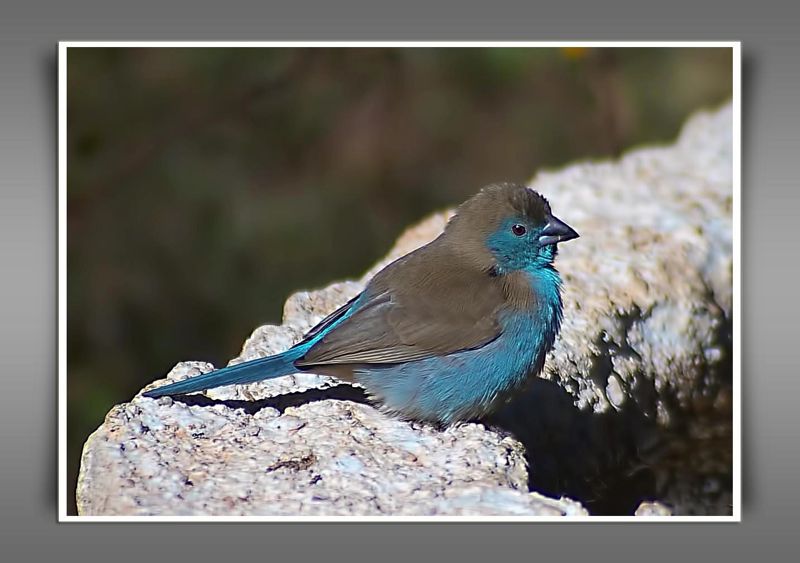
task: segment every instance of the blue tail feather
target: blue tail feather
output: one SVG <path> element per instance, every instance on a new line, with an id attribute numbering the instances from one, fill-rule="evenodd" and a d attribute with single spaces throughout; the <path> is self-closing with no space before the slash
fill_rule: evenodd
<path id="1" fill-rule="evenodd" d="M 142 396 L 154 398 L 170 395 L 190 393 L 233 384 L 243 384 L 285 376 L 299 371 L 293 362 L 302 355 L 304 351 L 294 348 L 280 354 L 234 365 L 192 378 L 147 391 Z"/>

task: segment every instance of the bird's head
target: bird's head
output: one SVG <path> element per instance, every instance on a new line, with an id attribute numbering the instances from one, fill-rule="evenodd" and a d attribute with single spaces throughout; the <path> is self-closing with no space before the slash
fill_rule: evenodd
<path id="1" fill-rule="evenodd" d="M 445 234 L 449 241 L 460 248 L 462 253 L 485 269 L 496 269 L 499 273 L 548 267 L 555 257 L 557 243 L 577 238 L 578 233 L 551 213 L 550 205 L 545 198 L 530 188 L 517 184 L 496 184 L 487 187 L 459 207 L 456 214 L 448 224 Z"/>

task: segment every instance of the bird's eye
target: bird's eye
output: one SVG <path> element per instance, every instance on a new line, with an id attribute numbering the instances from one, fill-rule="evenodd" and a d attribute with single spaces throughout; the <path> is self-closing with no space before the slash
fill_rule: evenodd
<path id="1" fill-rule="evenodd" d="M 512 231 L 514 235 L 519 236 L 523 236 L 526 232 L 526 228 L 524 225 L 518 224 L 514 224 L 512 227 Z"/>

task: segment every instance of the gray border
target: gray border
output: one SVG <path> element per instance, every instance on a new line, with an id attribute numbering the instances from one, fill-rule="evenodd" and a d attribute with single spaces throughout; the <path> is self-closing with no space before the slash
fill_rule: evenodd
<path id="1" fill-rule="evenodd" d="M 466 558 L 585 556 L 619 559 L 626 555 L 667 560 L 686 553 L 694 558 L 733 555 L 746 559 L 780 553 L 797 544 L 792 508 L 798 503 L 798 410 L 793 406 L 800 384 L 791 355 L 795 308 L 783 297 L 798 275 L 794 239 L 796 173 L 792 165 L 798 153 L 796 95 L 800 81 L 797 69 L 798 15 L 783 5 L 771 10 L 766 2 L 737 7 L 694 1 L 682 9 L 672 2 L 635 11 L 639 2 L 603 2 L 580 7 L 567 3 L 545 9 L 530 3 L 525 16 L 494 1 L 480 7 L 438 7 L 427 2 L 413 17 L 407 2 L 384 7 L 365 2 L 339 2 L 313 7 L 299 0 L 281 11 L 266 3 L 238 7 L 235 1 L 180 6 L 142 0 L 114 7 L 104 2 L 58 3 L 46 8 L 33 3 L 5 9 L 0 24 L 0 170 L 3 178 L 0 208 L 4 273 L 2 284 L 4 393 L 0 394 L 0 511 L 0 539 L 10 559 L 78 557 L 129 560 L 155 556 L 159 559 L 256 555 L 264 559 L 330 557 L 341 550 L 351 559 Z M 56 352 L 55 348 L 56 220 L 55 53 L 59 39 L 172 39 L 176 40 L 289 39 L 504 39 L 535 40 L 582 39 L 742 40 L 743 44 L 743 325 L 743 523 L 738 525 L 687 524 L 505 525 L 333 525 L 169 525 L 56 525 Z"/>

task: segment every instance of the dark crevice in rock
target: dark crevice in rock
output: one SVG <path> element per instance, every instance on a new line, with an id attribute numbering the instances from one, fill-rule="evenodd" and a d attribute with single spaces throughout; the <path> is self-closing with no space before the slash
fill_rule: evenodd
<path id="1" fill-rule="evenodd" d="M 525 446 L 529 474 L 528 489 L 556 498 L 563 496 L 578 500 L 594 515 L 632 515 L 642 501 L 659 501 L 673 507 L 674 513 L 721 514 L 730 512 L 729 499 L 732 485 L 730 470 L 731 435 L 726 413 L 716 412 L 701 414 L 681 411 L 676 403 L 669 405 L 677 424 L 666 428 L 658 425 L 653 417 L 645 417 L 632 400 L 627 402 L 618 410 L 599 413 L 577 409 L 572 396 L 553 382 L 537 378 L 502 410 L 481 422 L 511 434 Z M 720 429 L 714 436 L 699 435 L 693 429 L 710 425 Z"/>
<path id="2" fill-rule="evenodd" d="M 332 399 L 350 401 L 369 405 L 373 404 L 362 389 L 346 384 L 340 384 L 335 386 L 323 388 L 314 388 L 299 392 L 295 392 L 254 401 L 240 400 L 224 400 L 212 399 L 202 394 L 176 395 L 171 399 L 190 406 L 207 406 L 223 405 L 233 409 L 242 409 L 246 414 L 253 415 L 265 408 L 274 408 L 282 414 L 288 407 L 297 407 L 312 402 Z"/>
<path id="3" fill-rule="evenodd" d="M 643 500 L 657 500 L 655 475 L 641 462 L 640 449 L 658 441 L 658 429 L 653 422 L 631 407 L 605 413 L 594 413 L 580 410 L 575 406 L 573 397 L 552 381 L 535 378 L 525 390 L 496 414 L 481 422 L 509 433 L 525 446 L 529 472 L 528 489 L 553 497 L 565 496 L 580 501 L 592 514 L 613 515 L 631 515 Z"/>

